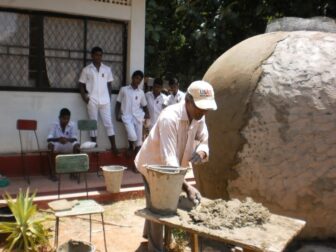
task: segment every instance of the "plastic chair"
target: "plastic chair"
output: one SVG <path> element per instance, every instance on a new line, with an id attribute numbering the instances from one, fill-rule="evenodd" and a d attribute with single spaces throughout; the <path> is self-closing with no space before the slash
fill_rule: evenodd
<path id="1" fill-rule="evenodd" d="M 39 164 L 42 171 L 43 173 L 41 161 L 42 163 L 42 154 L 45 153 L 48 155 L 48 164 L 49 172 L 51 172 L 51 162 L 49 154 L 50 151 L 46 149 L 41 149 L 39 143 L 36 131 L 37 129 L 37 121 L 35 120 L 18 119 L 17 122 L 17 129 L 19 133 L 21 157 L 22 166 L 24 178 L 27 180 L 28 184 L 30 184 L 30 177 L 28 172 L 27 172 L 25 159 L 25 155 L 28 154 L 38 153 L 40 156 Z M 33 141 L 34 143 L 35 141 L 36 148 L 31 150 L 25 150 L 24 145 L 24 143 L 28 144 L 28 139 L 24 137 L 23 136 L 23 131 L 31 132 L 34 136 L 32 141 L 32 145 L 34 145 Z"/>
<path id="2" fill-rule="evenodd" d="M 88 119 L 86 120 L 78 120 L 78 124 L 77 124 L 80 136 L 80 144 L 84 143 L 83 142 L 83 140 L 82 136 L 84 132 L 97 131 L 97 122 L 96 120 L 92 120 Z M 105 151 L 105 149 L 97 148 L 99 147 L 93 147 L 95 148 L 91 148 L 85 149 L 81 148 L 81 153 L 92 153 L 96 155 L 97 164 L 96 162 L 97 168 L 97 175 L 100 176 L 99 171 L 99 164 L 100 166 L 99 157 L 99 152 Z"/>
<path id="3" fill-rule="evenodd" d="M 79 200 L 75 206 L 68 210 L 64 210 L 54 211 L 56 219 L 55 238 L 55 246 L 58 247 L 59 223 L 59 219 L 63 217 L 67 217 L 83 215 L 90 215 L 90 241 L 91 243 L 92 229 L 92 223 L 91 214 L 100 214 L 101 216 L 103 231 L 104 239 L 105 251 L 107 251 L 106 241 L 106 237 L 104 223 L 104 218 L 103 214 L 104 212 L 104 208 L 94 200 L 88 200 L 88 186 L 86 173 L 88 172 L 89 168 L 89 158 L 87 154 L 65 154 L 63 155 L 57 155 L 55 162 L 55 171 L 58 176 L 58 198 L 60 199 L 61 178 L 63 174 L 76 173 L 83 173 L 84 175 L 86 195 L 86 200 Z"/>

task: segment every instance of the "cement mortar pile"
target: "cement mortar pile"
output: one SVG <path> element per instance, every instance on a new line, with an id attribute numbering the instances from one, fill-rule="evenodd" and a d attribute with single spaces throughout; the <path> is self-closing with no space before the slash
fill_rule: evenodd
<path id="1" fill-rule="evenodd" d="M 236 199 L 231 201 L 225 201 L 220 199 L 212 201 L 208 203 L 202 204 L 198 207 L 189 213 L 190 221 L 197 225 L 204 226 L 208 228 L 217 230 L 226 228 L 229 229 L 240 228 L 250 226 L 256 226 L 261 225 L 269 221 L 270 213 L 267 208 L 264 207 L 260 204 L 255 202 L 250 198 L 248 198 L 242 202 Z"/>

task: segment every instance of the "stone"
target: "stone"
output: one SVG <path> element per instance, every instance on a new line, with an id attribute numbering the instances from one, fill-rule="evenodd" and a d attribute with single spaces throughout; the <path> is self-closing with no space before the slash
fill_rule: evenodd
<path id="1" fill-rule="evenodd" d="M 336 31 L 336 23 L 334 19 L 326 17 L 315 17 L 307 19 L 303 18 L 293 17 L 285 17 L 277 19 L 276 19 L 269 23 L 266 28 L 266 33 L 272 32 L 283 31 L 314 31 L 331 32 L 335 33 Z"/>

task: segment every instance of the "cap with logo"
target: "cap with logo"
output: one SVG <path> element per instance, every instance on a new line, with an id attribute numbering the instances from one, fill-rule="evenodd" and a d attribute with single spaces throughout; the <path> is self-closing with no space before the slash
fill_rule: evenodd
<path id="1" fill-rule="evenodd" d="M 202 80 L 197 80 L 199 81 L 195 81 L 190 84 L 187 90 L 187 94 L 188 93 L 192 96 L 196 106 L 197 107 L 201 109 L 208 110 L 216 110 L 217 106 L 215 100 L 213 87 L 207 82 Z"/>

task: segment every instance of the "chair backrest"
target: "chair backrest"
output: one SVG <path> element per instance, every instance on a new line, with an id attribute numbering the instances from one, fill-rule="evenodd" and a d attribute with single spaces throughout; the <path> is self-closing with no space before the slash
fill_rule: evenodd
<path id="1" fill-rule="evenodd" d="M 32 131 L 34 134 L 35 139 L 37 148 L 39 151 L 40 149 L 39 143 L 36 131 L 37 129 L 37 121 L 35 120 L 22 119 L 18 119 L 16 125 L 16 127 L 19 133 L 19 137 L 20 143 L 21 153 L 23 153 L 23 138 L 21 132 L 22 131 Z"/>
<path id="2" fill-rule="evenodd" d="M 61 174 L 74 173 L 84 173 L 85 186 L 86 192 L 86 196 L 88 199 L 88 185 L 87 180 L 86 173 L 89 169 L 89 158 L 87 154 L 63 154 L 61 155 L 57 155 L 55 161 L 55 170 L 56 174 L 59 174 L 58 179 L 58 198 L 60 198 L 61 176 Z"/>
<path id="3" fill-rule="evenodd" d="M 97 121 L 95 120 L 78 120 L 78 130 L 82 131 L 86 131 L 97 130 Z"/>
<path id="4" fill-rule="evenodd" d="M 57 155 L 56 157 L 55 166 L 55 170 L 57 174 L 64 173 L 74 173 L 87 172 L 89 169 L 89 158 L 87 154 L 66 154 L 62 155 Z"/>
<path id="5" fill-rule="evenodd" d="M 37 127 L 37 122 L 38 121 L 34 120 L 18 119 L 17 122 L 17 129 L 20 130 L 31 130 L 36 131 Z"/>
<path id="6" fill-rule="evenodd" d="M 82 143 L 82 131 L 96 131 L 97 129 L 97 120 L 93 120 L 87 119 L 85 120 L 78 120 L 77 125 L 80 135 L 80 143 Z"/>

